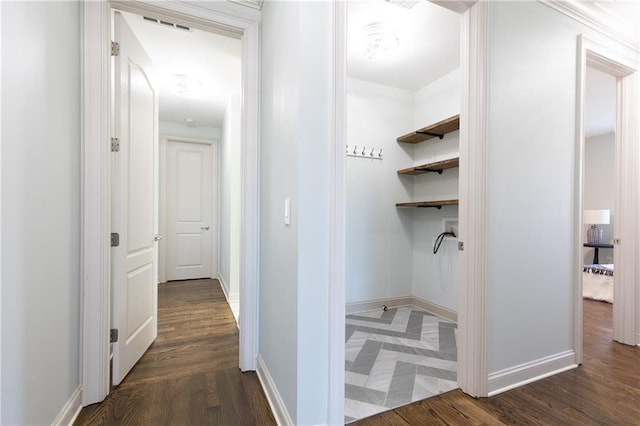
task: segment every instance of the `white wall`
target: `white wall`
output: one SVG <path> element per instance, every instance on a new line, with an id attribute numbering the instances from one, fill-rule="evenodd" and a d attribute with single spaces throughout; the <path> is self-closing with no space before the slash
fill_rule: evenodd
<path id="1" fill-rule="evenodd" d="M 219 251 L 220 261 L 220 268 L 219 272 L 230 301 L 237 301 L 239 294 L 240 248 L 241 167 L 241 107 L 239 95 L 235 95 L 229 99 L 224 118 L 221 138 L 220 173 L 220 247 Z"/>
<path id="2" fill-rule="evenodd" d="M 436 256 L 432 251 L 435 238 L 443 231 L 442 218 L 457 218 L 457 207 L 445 207 L 441 210 L 431 209 L 395 209 L 395 202 L 418 200 L 451 199 L 458 198 L 458 169 L 445 170 L 442 175 L 428 174 L 414 177 L 397 175 L 397 170 L 416 165 L 455 157 L 459 155 L 458 131 L 448 135 L 443 140 L 433 139 L 428 142 L 413 145 L 396 143 L 396 137 L 460 113 L 460 70 L 458 69 L 414 92 L 352 78 L 348 82 L 348 146 L 383 148 L 384 157 L 382 161 L 347 156 L 347 218 L 346 301 L 350 303 L 414 295 L 452 310 L 457 309 L 457 246 L 455 241 L 445 241 Z"/>
<path id="3" fill-rule="evenodd" d="M 218 128 L 202 126 L 190 127 L 184 124 L 162 121 L 159 124 L 159 135 L 177 136 L 200 139 L 219 140 L 221 135 L 221 129 Z"/>
<path id="4" fill-rule="evenodd" d="M 577 35 L 582 31 L 577 23 L 539 2 L 490 2 L 489 7 L 489 86 L 488 185 L 487 270 L 488 358 L 489 372 L 495 372 L 572 349 L 573 257 L 575 247 L 572 231 L 574 223 L 573 203 L 576 186 L 575 180 L 576 65 Z"/>
<path id="5" fill-rule="evenodd" d="M 437 254 L 433 253 L 434 242 L 438 235 L 444 231 L 443 218 L 457 219 L 458 215 L 458 206 L 444 206 L 441 210 L 430 208 L 415 209 L 413 216 L 413 249 L 412 294 L 420 298 L 457 312 L 458 266 L 457 242 L 453 239 L 446 239 L 441 245 Z M 461 79 L 460 68 L 427 85 L 415 93 L 415 103 L 413 128 L 418 129 L 460 113 Z M 432 173 L 402 178 L 413 181 L 413 199 L 418 200 L 442 200 L 458 198 L 459 168 L 443 170 L 443 175 Z M 442 140 L 436 138 L 404 148 L 411 152 L 413 164 L 421 164 L 443 160 L 459 156 L 459 132 L 454 132 L 444 136 Z"/>
<path id="6" fill-rule="evenodd" d="M 615 217 L 615 143 L 615 133 L 603 134 L 585 139 L 584 191 L 584 209 L 609 209 L 611 216 L 610 224 L 601 226 L 604 232 L 603 241 L 608 244 L 612 242 Z M 599 249 L 599 259 L 601 263 L 612 263 L 607 259 L 613 259 L 614 249 Z M 584 248 L 584 263 L 593 263 L 593 249 Z M 586 242 L 586 232 L 590 225 L 584 225 L 583 233 Z"/>
<path id="7" fill-rule="evenodd" d="M 430 124 L 460 113 L 461 85 L 461 70 L 459 68 L 434 81 L 415 92 L 414 99 L 414 120 L 413 124 L 414 128 L 420 128 Z"/>
<path id="8" fill-rule="evenodd" d="M 333 143 L 331 94 L 333 4 L 328 2 L 265 2 L 263 8 L 261 79 L 262 95 L 261 161 L 260 310 L 259 354 L 268 370 L 294 424 L 326 424 L 328 412 L 328 346 L 329 246 L 329 146 Z M 285 226 L 283 219 L 283 205 L 286 197 L 291 197 L 291 226 Z"/>
<path id="9" fill-rule="evenodd" d="M 80 2 L 6 2 L 2 7 L 2 265 L 2 424 L 51 424 L 79 385 L 80 281 Z"/>
<path id="10" fill-rule="evenodd" d="M 296 39 L 299 31 L 299 3 L 264 3 L 263 14 L 261 56 L 262 118 L 261 122 L 260 177 L 261 210 L 260 237 L 260 291 L 259 298 L 260 314 L 259 353 L 269 370 L 291 418 L 295 421 L 297 404 L 297 353 L 298 263 L 297 230 L 298 226 L 297 205 L 298 177 L 298 156 L 299 114 L 298 105 L 300 80 L 299 76 Z M 292 197 L 292 226 L 286 227 L 283 223 L 283 204 L 286 197 Z"/>
<path id="11" fill-rule="evenodd" d="M 383 160 L 346 156 L 346 303 L 360 302 L 386 298 L 407 296 L 411 294 L 412 266 L 412 243 L 413 209 L 396 209 L 395 204 L 399 202 L 410 201 L 412 196 L 412 183 L 410 179 L 402 178 L 397 175 L 397 170 L 412 166 L 411 156 L 396 142 L 396 138 L 413 127 L 413 92 L 356 79 L 351 77 L 348 81 L 347 116 L 347 141 L 349 146 L 368 147 L 383 150 Z"/>

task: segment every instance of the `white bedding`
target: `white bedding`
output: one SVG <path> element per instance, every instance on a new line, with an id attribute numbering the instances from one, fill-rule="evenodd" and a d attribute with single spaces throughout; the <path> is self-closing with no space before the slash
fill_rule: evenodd
<path id="1" fill-rule="evenodd" d="M 583 272 L 583 297 L 585 298 L 613 303 L 613 276 L 597 274 L 598 273 Z M 608 265 L 602 265 L 613 270 L 613 264 Z"/>

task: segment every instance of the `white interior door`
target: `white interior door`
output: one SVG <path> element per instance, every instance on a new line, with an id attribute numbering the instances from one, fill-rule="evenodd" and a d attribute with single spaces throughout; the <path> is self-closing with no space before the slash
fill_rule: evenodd
<path id="1" fill-rule="evenodd" d="M 166 174 L 167 190 L 166 267 L 167 281 L 176 280 L 206 278 L 212 277 L 212 246 L 216 230 L 213 221 L 213 195 L 215 186 L 213 168 L 213 145 L 170 141 L 167 144 L 167 165 Z"/>
<path id="2" fill-rule="evenodd" d="M 112 316 L 113 325 L 118 331 L 118 340 L 113 346 L 113 384 L 118 385 L 157 337 L 157 249 L 156 234 L 158 227 L 158 190 L 157 93 L 154 88 L 149 73 L 151 68 L 149 59 L 120 13 L 115 12 L 114 21 L 114 39 L 119 43 L 120 53 L 114 60 L 114 136 L 120 139 L 120 152 L 113 152 L 112 232 L 119 232 L 119 246 L 112 249 L 112 275 L 113 279 Z"/>

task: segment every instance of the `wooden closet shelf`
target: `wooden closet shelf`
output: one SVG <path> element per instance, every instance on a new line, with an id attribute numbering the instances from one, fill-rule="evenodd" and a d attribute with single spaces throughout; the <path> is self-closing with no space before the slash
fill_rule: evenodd
<path id="1" fill-rule="evenodd" d="M 428 140 L 435 137 L 442 139 L 445 134 L 455 131 L 459 129 L 459 114 L 454 116 L 453 116 L 434 124 L 420 129 L 397 138 L 397 142 L 408 143 L 414 144 Z"/>
<path id="2" fill-rule="evenodd" d="M 401 175 L 420 175 L 426 173 L 433 172 L 437 172 L 438 174 L 442 174 L 443 170 L 452 168 L 459 167 L 459 157 L 450 159 L 444 160 L 412 167 L 400 170 L 397 173 Z"/>
<path id="3" fill-rule="evenodd" d="M 398 208 L 435 208 L 439 209 L 443 206 L 458 205 L 460 200 L 456 199 L 453 199 L 451 200 L 445 200 L 427 201 L 415 202 L 397 203 L 396 206 Z"/>

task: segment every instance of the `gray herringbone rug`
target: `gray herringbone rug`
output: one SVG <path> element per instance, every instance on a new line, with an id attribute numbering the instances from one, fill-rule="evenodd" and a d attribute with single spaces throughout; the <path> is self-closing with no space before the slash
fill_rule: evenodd
<path id="1" fill-rule="evenodd" d="M 409 307 L 381 310 L 383 309 L 352 315 L 346 317 L 346 358 L 345 419 L 346 423 L 455 389 L 457 385 L 457 362 L 456 325 L 424 311 Z"/>

